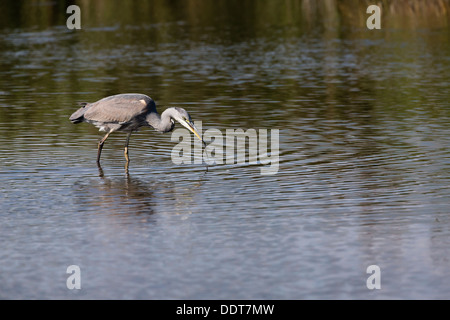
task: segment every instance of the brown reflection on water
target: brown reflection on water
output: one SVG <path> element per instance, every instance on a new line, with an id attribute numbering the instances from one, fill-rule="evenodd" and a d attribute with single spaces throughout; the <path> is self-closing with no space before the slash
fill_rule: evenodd
<path id="1" fill-rule="evenodd" d="M 121 177 L 108 177 L 100 166 L 99 169 L 99 178 L 87 181 L 79 180 L 74 185 L 74 189 L 76 202 L 80 207 L 95 211 L 111 214 L 113 216 L 122 216 L 124 212 L 140 215 L 150 215 L 154 213 L 153 205 L 154 203 L 154 187 L 146 184 L 137 178 L 131 177 L 129 173 L 125 174 Z"/>
<path id="2" fill-rule="evenodd" d="M 133 25 L 139 23 L 146 22 L 150 24 L 171 21 L 183 21 L 196 27 L 228 25 L 239 24 L 246 30 L 254 35 L 267 26 L 275 24 L 284 25 L 298 25 L 307 30 L 316 29 L 320 26 L 324 28 L 335 28 L 353 26 L 364 26 L 367 18 L 366 9 L 374 1 L 366 0 L 337 0 L 317 1 L 313 0 L 255 1 L 219 0 L 212 3 L 203 0 L 165 1 L 161 0 L 153 1 L 109 0 L 81 0 L 76 3 L 82 8 L 84 24 L 89 27 L 96 26 L 110 27 L 116 25 Z M 382 9 L 383 26 L 390 28 L 399 26 L 411 28 L 425 27 L 431 27 L 435 28 L 448 26 L 447 14 L 449 10 L 447 1 L 432 0 L 424 2 L 418 1 L 396 0 L 398 1 L 380 1 L 376 2 Z M 42 28 L 54 25 L 65 25 L 67 17 L 65 13 L 68 4 L 60 1 L 52 2 L 40 1 L 10 2 L 4 1 L 0 7 L 1 26 L 29 27 L 38 26 Z M 161 36 L 168 35 L 162 32 Z"/>
<path id="3" fill-rule="evenodd" d="M 194 179 L 186 177 L 179 181 L 175 180 L 164 179 L 164 174 L 153 177 L 150 169 L 146 174 L 133 175 L 133 168 L 124 168 L 122 176 L 115 173 L 108 175 L 108 170 L 98 166 L 98 178 L 90 177 L 86 177 L 75 181 L 73 187 L 74 197 L 74 201 L 81 212 L 86 211 L 91 211 L 95 213 L 102 213 L 115 218 L 127 220 L 129 215 L 142 216 L 143 221 L 156 212 L 162 213 L 181 214 L 190 214 L 195 206 L 196 197 L 204 182 L 205 173 L 195 174 Z"/>

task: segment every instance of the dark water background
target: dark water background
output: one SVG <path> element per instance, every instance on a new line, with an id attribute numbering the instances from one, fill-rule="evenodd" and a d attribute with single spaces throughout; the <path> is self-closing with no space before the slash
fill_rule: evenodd
<path id="1" fill-rule="evenodd" d="M 450 299 L 450 190 L 450 118 L 450 33 L 447 14 L 431 0 L 426 8 L 397 7 L 384 0 L 382 30 L 368 30 L 365 24 L 367 3 L 349 1 L 76 1 L 81 8 L 82 30 L 67 30 L 66 1 L 1 1 L 0 14 L 0 299 L 331 299 Z M 278 174 L 263 176 L 258 165 L 215 165 L 206 174 L 203 165 L 176 165 L 171 162 L 172 136 L 144 129 L 132 136 L 130 146 L 131 161 L 128 175 L 124 169 L 123 145 L 125 134 L 111 134 L 102 153 L 102 172 L 95 166 L 96 144 L 102 135 L 91 124 L 72 125 L 67 119 L 80 103 L 127 91 L 149 94 L 163 111 L 166 106 L 182 106 L 207 129 L 253 128 L 280 129 L 280 162 Z M 76 264 L 81 268 L 82 290 L 68 290 L 66 267 Z M 367 266 L 376 264 L 381 268 L 381 290 L 366 289 Z"/>

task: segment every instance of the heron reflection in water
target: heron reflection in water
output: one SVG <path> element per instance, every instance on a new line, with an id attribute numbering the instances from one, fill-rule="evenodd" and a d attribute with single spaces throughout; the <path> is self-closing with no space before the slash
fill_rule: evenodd
<path id="1" fill-rule="evenodd" d="M 84 122 L 88 122 L 99 128 L 99 131 L 105 131 L 106 135 L 98 142 L 97 163 L 100 166 L 100 159 L 102 150 L 105 142 L 111 133 L 118 131 L 126 132 L 127 134 L 124 152 L 128 168 L 129 158 L 128 145 L 131 134 L 136 131 L 141 127 L 146 126 L 152 127 L 157 131 L 163 133 L 173 131 L 176 121 L 193 133 L 201 140 L 204 146 L 207 146 L 200 136 L 188 112 L 182 108 L 176 107 L 168 107 L 160 116 L 156 109 L 156 105 L 153 99 L 146 95 L 131 93 L 129 94 L 121 94 L 107 97 L 93 103 L 84 103 L 81 108 L 72 114 L 69 119 L 74 124 Z"/>

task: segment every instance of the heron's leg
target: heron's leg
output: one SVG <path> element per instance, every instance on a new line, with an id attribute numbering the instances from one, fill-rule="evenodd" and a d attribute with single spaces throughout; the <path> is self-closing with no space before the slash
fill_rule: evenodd
<path id="1" fill-rule="evenodd" d="M 103 146 L 105 141 L 108 137 L 111 132 L 109 132 L 99 141 L 98 146 L 97 161 L 98 165 L 100 162 L 100 158 Z"/>
<path id="2" fill-rule="evenodd" d="M 129 157 L 128 148 L 129 140 L 131 135 L 131 131 L 130 133 L 128 133 L 126 140 L 124 151 L 124 153 L 127 163 L 129 162 Z"/>
<path id="3" fill-rule="evenodd" d="M 129 162 L 128 160 L 125 164 L 125 173 L 128 179 L 129 175 Z"/>

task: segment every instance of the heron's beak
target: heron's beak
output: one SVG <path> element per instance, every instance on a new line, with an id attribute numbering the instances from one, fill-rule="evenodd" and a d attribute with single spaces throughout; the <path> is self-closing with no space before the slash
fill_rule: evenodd
<path id="1" fill-rule="evenodd" d="M 204 148 L 205 148 L 205 153 L 206 157 L 208 157 L 206 151 L 207 144 L 205 142 L 201 137 L 199 134 L 197 129 L 192 121 L 184 120 L 180 122 L 180 123 L 190 131 L 195 134 L 202 143 Z M 208 166 L 206 165 L 207 170 L 205 171 L 208 171 Z"/>
<path id="2" fill-rule="evenodd" d="M 187 128 L 189 130 L 196 135 L 199 140 L 202 141 L 203 145 L 206 146 L 206 144 L 200 136 L 197 129 L 194 124 L 193 122 L 188 121 L 184 121 L 180 123 Z"/>

